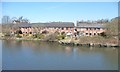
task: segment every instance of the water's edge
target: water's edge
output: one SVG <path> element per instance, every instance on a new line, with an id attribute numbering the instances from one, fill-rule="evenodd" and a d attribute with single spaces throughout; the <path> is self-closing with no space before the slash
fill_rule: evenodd
<path id="1" fill-rule="evenodd" d="M 119 44 L 113 44 L 105 43 L 107 44 L 101 43 L 84 43 L 72 42 L 61 40 L 47 40 L 47 41 L 40 39 L 26 39 L 19 38 L 15 39 L 0 39 L 1 40 L 13 40 L 22 41 L 20 40 L 24 41 L 28 40 L 26 41 L 36 41 L 49 42 L 57 42 L 62 45 L 68 45 L 77 46 L 81 46 L 94 47 L 114 47 L 119 48 L 120 46 Z"/>

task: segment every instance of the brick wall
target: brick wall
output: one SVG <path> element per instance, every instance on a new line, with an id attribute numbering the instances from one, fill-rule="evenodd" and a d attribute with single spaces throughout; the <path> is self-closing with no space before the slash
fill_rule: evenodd
<path id="1" fill-rule="evenodd" d="M 83 32 L 85 36 L 87 36 L 98 35 L 100 33 L 105 32 L 105 29 L 101 28 L 78 28 L 76 29 L 80 32 Z"/>

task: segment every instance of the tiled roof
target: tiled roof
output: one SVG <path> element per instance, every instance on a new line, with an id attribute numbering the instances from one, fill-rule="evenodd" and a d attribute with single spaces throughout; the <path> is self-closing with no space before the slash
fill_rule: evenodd
<path id="1" fill-rule="evenodd" d="M 14 24 L 13 27 L 31 27 L 31 24 Z"/>
<path id="2" fill-rule="evenodd" d="M 53 22 L 49 23 L 35 23 L 23 24 L 16 24 L 12 27 L 74 27 L 74 23 L 70 22 Z"/>
<path id="3" fill-rule="evenodd" d="M 89 28 L 87 27 L 92 28 L 104 28 L 106 26 L 103 24 L 91 24 L 83 23 L 79 23 L 79 25 L 78 23 L 76 27 L 79 28 Z"/>

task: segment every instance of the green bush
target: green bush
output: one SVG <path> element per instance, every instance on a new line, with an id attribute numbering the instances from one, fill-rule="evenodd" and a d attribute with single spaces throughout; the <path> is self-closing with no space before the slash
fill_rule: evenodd
<path id="1" fill-rule="evenodd" d="M 66 36 L 64 35 L 58 35 L 56 38 L 56 39 L 61 40 L 61 39 L 65 39 Z"/>
<path id="2" fill-rule="evenodd" d="M 41 34 L 37 37 L 40 39 L 44 38 L 45 36 L 42 34 Z"/>
<path id="3" fill-rule="evenodd" d="M 65 35 L 65 32 L 62 32 L 61 35 Z"/>
<path id="4" fill-rule="evenodd" d="M 36 34 L 32 36 L 32 38 L 36 38 L 40 39 L 44 38 L 44 34 Z"/>

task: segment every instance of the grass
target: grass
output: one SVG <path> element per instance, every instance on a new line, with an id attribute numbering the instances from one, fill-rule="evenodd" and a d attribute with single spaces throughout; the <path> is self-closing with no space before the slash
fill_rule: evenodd
<path id="1" fill-rule="evenodd" d="M 77 39 L 68 37 L 68 38 L 63 39 L 62 41 L 65 42 L 70 42 L 75 43 L 86 44 L 90 43 L 99 44 L 107 44 L 105 43 L 113 44 L 117 44 L 118 43 L 118 39 L 116 39 L 113 37 L 107 38 L 100 36 L 91 36 L 93 37 L 87 36 L 82 36 L 78 38 Z"/>

